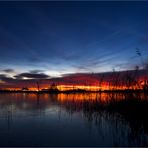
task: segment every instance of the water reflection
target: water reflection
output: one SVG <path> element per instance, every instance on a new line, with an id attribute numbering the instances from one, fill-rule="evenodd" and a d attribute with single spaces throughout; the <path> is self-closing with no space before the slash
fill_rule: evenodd
<path id="1" fill-rule="evenodd" d="M 148 112 L 148 95 L 144 93 L 141 94 L 137 93 L 89 93 L 67 94 L 53 94 L 15 93 L 2 93 L 0 96 L 0 146 L 148 146 L 148 120 L 146 116 Z"/>

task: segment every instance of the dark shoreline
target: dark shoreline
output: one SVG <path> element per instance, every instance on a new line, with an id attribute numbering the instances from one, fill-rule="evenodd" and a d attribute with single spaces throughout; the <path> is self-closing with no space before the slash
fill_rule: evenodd
<path id="1" fill-rule="evenodd" d="M 13 91 L 7 90 L 0 90 L 0 93 L 38 93 L 36 94 L 45 93 L 54 94 L 65 93 L 63 94 L 72 93 L 133 93 L 131 92 L 136 93 L 134 92 L 143 93 L 148 93 L 148 90 L 141 90 L 143 89 L 135 90 L 128 89 L 126 90 L 106 90 L 100 91 L 102 90 L 97 91 L 93 91 L 79 90 L 74 90 L 60 91 L 30 91 L 26 90 L 28 91 L 20 90 L 16 90 L 18 91 L 12 90 Z"/>

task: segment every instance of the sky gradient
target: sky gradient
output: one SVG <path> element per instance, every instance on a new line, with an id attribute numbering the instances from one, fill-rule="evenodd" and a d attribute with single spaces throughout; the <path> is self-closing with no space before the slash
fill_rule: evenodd
<path id="1" fill-rule="evenodd" d="M 28 78 L 39 78 L 43 76 L 43 78 L 58 77 L 68 73 L 103 72 L 112 71 L 113 69 L 117 71 L 122 70 L 133 69 L 137 65 L 141 67 L 142 64 L 139 57 L 136 53 L 136 48 L 140 49 L 144 63 L 148 63 L 148 2 L 116 2 L 100 2 L 102 1 L 94 2 L 89 1 L 87 2 L 53 2 L 49 1 L 43 2 L 18 2 L 20 1 L 12 2 L 1 2 L 0 3 L 0 76 L 10 77 L 15 79 Z"/>

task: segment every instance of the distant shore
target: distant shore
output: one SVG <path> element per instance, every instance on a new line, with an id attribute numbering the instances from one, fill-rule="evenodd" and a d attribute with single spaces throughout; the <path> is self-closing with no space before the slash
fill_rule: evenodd
<path id="1" fill-rule="evenodd" d="M 132 90 L 134 89 L 119 90 L 104 90 L 92 91 L 77 89 L 79 90 L 68 90 L 64 91 L 56 90 L 55 91 L 53 90 L 49 91 L 51 90 L 45 91 L 41 91 L 43 90 L 38 91 L 28 90 L 0 90 L 0 93 L 47 93 L 52 94 L 67 93 L 94 93 L 109 92 L 126 92 L 124 93 L 133 92 L 148 92 L 148 90 L 138 89 Z"/>

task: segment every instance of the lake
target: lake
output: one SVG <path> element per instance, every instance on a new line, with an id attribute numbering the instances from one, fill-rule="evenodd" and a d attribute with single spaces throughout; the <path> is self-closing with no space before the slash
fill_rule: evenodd
<path id="1" fill-rule="evenodd" d="M 50 94 L 46 93 L 42 94 L 30 93 L 0 93 L 0 146 L 69 146 L 148 146 L 148 123 L 147 116 L 148 110 L 147 101 L 141 105 L 143 105 L 140 109 L 138 104 L 141 104 L 142 100 L 148 100 L 147 95 L 143 94 L 135 94 L 107 93 L 88 93 L 66 94 Z M 131 103 L 116 103 L 117 102 L 128 98 L 135 98 L 141 100 L 140 103 L 136 103 L 136 100 L 133 104 Z M 114 104 L 119 104 L 119 108 L 117 105 Z"/>

